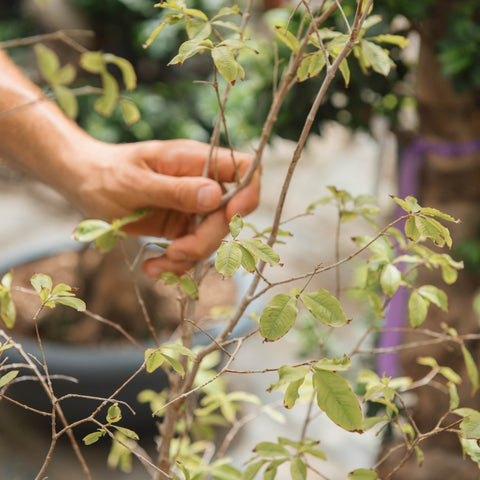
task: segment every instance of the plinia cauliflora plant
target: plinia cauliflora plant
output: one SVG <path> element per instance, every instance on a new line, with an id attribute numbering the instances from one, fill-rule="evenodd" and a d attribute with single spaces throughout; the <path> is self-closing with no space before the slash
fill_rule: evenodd
<path id="1" fill-rule="evenodd" d="M 14 403 L 7 390 L 22 378 L 19 366 L 8 362 L 8 350 L 15 349 L 23 359 L 22 367 L 41 384 L 51 402 L 51 411 L 38 413 L 52 418 L 51 442 L 37 478 L 44 478 L 59 438 L 67 434 L 87 480 L 93 477 L 82 451 L 107 436 L 113 441 L 108 464 L 128 471 L 135 457 L 146 467 L 146 477 L 158 479 L 273 479 L 285 474 L 294 480 L 307 478 L 308 473 L 323 479 L 322 466 L 328 461 L 316 432 L 307 433 L 316 412 L 324 414 L 342 430 L 358 433 L 389 427 L 400 434 L 403 455 L 383 480 L 390 479 L 412 454 L 422 461 L 421 442 L 447 430 L 457 434 L 465 453 L 478 463 L 480 412 L 460 405 L 456 386 L 462 381 L 471 382 L 473 392 L 478 389 L 478 371 L 465 342 L 479 339 L 477 335 L 462 335 L 442 324 L 437 332 L 421 328 L 429 310 L 449 308 L 445 292 L 432 285 L 417 285 L 415 273 L 421 268 L 436 269 L 447 284 L 454 282 L 462 265 L 435 247 L 451 247 L 452 241 L 445 223 L 458 221 L 434 208 L 422 207 L 414 197 L 392 199 L 405 213 L 383 228 L 374 220 L 378 210 L 373 199 L 330 187 L 328 197 L 314 199 L 301 215 L 310 215 L 323 204 L 333 204 L 338 210 L 338 228 L 331 241 L 339 244 L 342 223 L 361 217 L 371 225 L 372 235 L 355 237 L 356 250 L 343 259 L 338 248 L 336 262 L 324 266 L 321 258 L 312 260 L 311 269 L 293 278 L 270 280 L 271 269 L 281 269 L 281 260 L 275 249 L 280 240 L 296 248 L 283 217 L 284 203 L 312 125 L 334 76 L 340 73 L 348 87 L 350 75 L 349 62 L 358 62 L 363 72 L 387 75 L 393 66 L 387 46 L 405 47 L 406 39 L 388 34 L 369 36 L 368 29 L 381 21 L 372 11 L 372 1 L 301 1 L 290 10 L 290 20 L 275 26 L 271 36 L 290 53 L 288 63 L 276 62 L 272 69 L 275 86 L 251 170 L 225 189 L 224 202 L 247 184 L 261 164 L 264 152 L 287 92 L 313 78 L 321 80 L 278 195 L 278 201 L 269 226 L 262 229 L 244 223 L 239 215 L 230 221 L 231 238 L 221 243 L 213 267 L 228 280 L 240 269 L 252 278 L 249 288 L 233 312 L 229 312 L 220 332 L 214 338 L 193 321 L 204 271 L 212 266 L 199 261 L 193 272 L 180 276 L 165 274 L 158 280 L 178 286 L 180 311 L 178 340 L 160 344 L 143 302 L 138 293 L 155 346 L 146 349 L 122 330 L 126 337 L 144 351 L 144 359 L 132 377 L 99 403 L 89 416 L 70 424 L 63 413 L 62 400 L 55 395 L 36 321 L 41 310 L 63 304 L 107 322 L 89 311 L 70 285 L 54 285 L 48 276 L 36 273 L 31 282 L 41 301 L 34 323 L 42 356 L 34 361 L 8 331 L 0 330 L 0 351 L 5 360 L 0 365 L 0 396 Z M 243 65 L 262 55 L 262 47 L 249 27 L 253 1 L 222 7 L 213 17 L 178 0 L 166 0 L 157 5 L 166 12 L 144 47 L 161 39 L 161 31 L 170 25 L 184 25 L 187 37 L 170 64 L 180 66 L 199 54 L 213 66 L 210 86 L 218 98 L 218 113 L 211 141 L 212 154 L 222 138 L 233 151 L 226 116 L 229 92 L 241 82 L 248 82 L 248 70 Z M 318 341 L 314 359 L 275 368 L 277 379 L 265 389 L 282 392 L 285 413 L 304 402 L 310 405 L 302 427 L 289 438 L 272 438 L 252 446 L 252 455 L 241 463 L 229 457 L 229 448 L 236 433 L 259 414 L 280 418 L 279 406 L 263 405 L 255 394 L 227 389 L 226 379 L 240 375 L 265 373 L 261 367 L 255 372 L 236 371 L 231 364 L 251 337 L 260 335 L 266 343 L 280 341 L 306 317 Z M 381 329 L 387 308 L 397 290 L 407 290 L 409 327 L 433 342 L 443 342 L 462 352 L 469 378 L 462 379 L 457 373 L 428 356 L 418 360 L 432 369 L 421 381 L 386 377 L 366 368 L 363 358 L 379 352 L 371 340 Z M 107 68 L 110 63 L 120 68 L 127 91 L 135 88 L 136 77 L 128 61 L 100 52 L 81 51 L 80 67 L 100 76 L 102 88 L 88 92 L 74 88 L 75 68 L 61 64 L 52 50 L 36 45 L 40 68 L 56 99 L 70 117 L 76 116 L 76 94 L 99 93 L 94 109 L 108 116 L 119 103 L 127 123 L 138 119 L 136 107 L 119 93 L 119 85 Z M 141 448 L 139 435 L 122 422 L 122 412 L 132 407 L 115 398 L 130 380 L 144 370 L 150 373 L 162 368 L 168 380 L 168 388 L 138 392 L 139 398 L 151 405 L 153 422 L 158 422 L 159 434 L 156 459 Z M 339 299 L 341 276 L 333 293 L 326 288 L 311 290 L 308 286 L 327 272 L 363 257 L 362 276 L 352 286 L 367 313 L 348 319 Z M 405 397 L 420 388 L 444 382 L 450 405 L 431 431 L 419 431 Z M 88 219 L 79 225 L 73 236 L 81 242 L 91 242 L 104 253 L 126 237 L 121 227 L 148 214 L 147 210 L 110 223 Z M 15 307 L 12 301 L 12 271 L 2 277 L 0 292 L 2 321 L 9 330 L 15 326 Z M 256 318 L 258 326 L 245 336 L 231 336 L 250 303 L 265 297 L 270 300 Z M 332 340 L 354 321 L 362 331 L 355 344 L 345 351 Z M 371 469 L 357 468 L 348 475 L 353 479 L 378 480 L 377 470 L 392 452 L 386 452 Z M 206 346 L 193 347 L 193 333 L 200 329 L 209 340 Z M 79 425 L 93 427 L 80 444 L 73 432 Z M 333 14 L 343 19 L 345 28 L 338 32 L 328 26 Z M 242 414 L 241 405 L 247 402 L 257 406 L 255 416 Z M 211 435 L 220 424 L 228 433 L 214 444 Z M 126 258 L 135 284 L 135 267 L 147 244 L 132 261 Z M 107 415 L 99 413 L 107 405 Z"/>

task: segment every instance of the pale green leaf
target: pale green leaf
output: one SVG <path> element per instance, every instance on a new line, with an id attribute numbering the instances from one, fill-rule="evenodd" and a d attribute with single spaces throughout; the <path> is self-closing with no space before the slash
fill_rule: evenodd
<path id="1" fill-rule="evenodd" d="M 346 324 L 348 321 L 339 301 L 326 290 L 320 289 L 315 292 L 302 292 L 300 295 L 300 299 L 303 304 L 317 320 L 331 327 L 340 327 Z"/>
<path id="2" fill-rule="evenodd" d="M 291 479 L 294 480 L 305 480 L 307 475 L 307 468 L 305 464 L 301 459 L 301 458 L 296 456 L 292 458 L 290 466 L 290 471 Z"/>
<path id="3" fill-rule="evenodd" d="M 132 430 L 127 428 L 114 425 L 114 428 L 120 432 L 128 438 L 135 440 L 139 440 L 139 435 L 138 437 L 137 433 Z"/>
<path id="4" fill-rule="evenodd" d="M 252 463 L 250 463 L 244 471 L 242 476 L 242 480 L 253 480 L 262 467 L 264 466 L 267 461 L 267 460 L 263 459 Z"/>
<path id="5" fill-rule="evenodd" d="M 93 432 L 87 435 L 83 438 L 83 441 L 85 445 L 90 445 L 96 443 L 99 439 L 105 435 L 105 431 L 102 430 L 100 431 Z"/>
<path id="6" fill-rule="evenodd" d="M 422 297 L 426 299 L 440 308 L 444 311 L 448 311 L 448 299 L 446 293 L 442 290 L 432 285 L 426 285 L 419 287 L 417 291 Z"/>
<path id="7" fill-rule="evenodd" d="M 11 329 L 15 325 L 16 317 L 16 308 L 11 295 L 10 291 L 6 290 L 2 291 L 0 289 L 0 317 L 4 323 L 7 328 Z"/>
<path id="8" fill-rule="evenodd" d="M 234 84 L 237 77 L 238 69 L 238 64 L 235 58 L 231 49 L 225 46 L 218 46 L 212 49 L 212 57 L 215 65 L 217 69 L 224 79 L 230 84 Z"/>
<path id="9" fill-rule="evenodd" d="M 179 279 L 179 285 L 183 292 L 192 299 L 195 300 L 199 298 L 199 292 L 197 283 L 191 278 L 188 276 L 184 276 Z"/>
<path id="10" fill-rule="evenodd" d="M 59 105 L 61 108 L 69 118 L 74 119 L 78 116 L 78 103 L 76 97 L 70 89 L 62 85 L 58 85 L 53 87 L 54 92 Z"/>
<path id="11" fill-rule="evenodd" d="M 476 439 L 464 439 L 460 437 L 459 439 L 462 446 L 462 449 L 465 456 L 467 455 L 475 462 L 480 466 L 480 447 Z"/>
<path id="12" fill-rule="evenodd" d="M 191 19 L 186 22 L 186 28 L 187 34 L 189 39 L 203 39 L 207 38 L 211 34 L 212 30 L 211 24 L 207 22 L 201 22 Z"/>
<path id="13" fill-rule="evenodd" d="M 297 297 L 286 294 L 278 294 L 272 299 L 262 313 L 259 323 L 260 323 L 260 333 L 265 339 L 273 341 L 277 340 L 285 335 L 294 325 L 298 311 L 297 304 Z"/>
<path id="14" fill-rule="evenodd" d="M 479 386 L 479 374 L 478 369 L 476 363 L 468 349 L 462 344 L 461 348 L 468 375 L 470 380 L 472 384 L 472 395 L 478 390 Z"/>
<path id="15" fill-rule="evenodd" d="M 58 70 L 56 75 L 54 85 L 60 85 L 64 86 L 69 85 L 75 80 L 76 75 L 76 71 L 74 66 L 68 63 Z"/>
<path id="16" fill-rule="evenodd" d="M 145 352 L 146 367 L 147 373 L 151 373 L 160 367 L 164 362 L 165 358 L 160 350 L 148 349 Z"/>
<path id="17" fill-rule="evenodd" d="M 206 15 L 203 11 L 197 9 L 187 8 L 182 8 L 182 12 L 186 14 L 187 15 L 198 18 L 206 22 L 208 21 L 208 17 Z"/>
<path id="18" fill-rule="evenodd" d="M 150 45 L 156 38 L 161 32 L 163 29 L 168 23 L 167 21 L 161 23 L 157 26 L 143 45 L 143 48 L 148 48 Z"/>
<path id="19" fill-rule="evenodd" d="M 79 223 L 72 236 L 74 240 L 77 240 L 81 242 L 89 242 L 94 240 L 112 229 L 112 226 L 108 223 L 102 220 L 93 219 L 89 219 L 83 221 Z"/>
<path id="20" fill-rule="evenodd" d="M 118 242 L 119 238 L 124 238 L 127 236 L 123 232 L 119 231 L 110 230 L 99 236 L 95 239 L 94 244 L 95 246 L 100 252 L 105 253 L 111 250 Z"/>
<path id="21" fill-rule="evenodd" d="M 315 77 L 321 72 L 324 67 L 326 63 L 324 54 L 320 51 L 307 55 L 302 61 L 297 71 L 297 80 L 301 82 L 309 78 Z"/>
<path id="22" fill-rule="evenodd" d="M 314 367 L 317 369 L 333 371 L 345 371 L 351 368 L 351 362 L 350 358 L 346 355 L 345 355 L 340 359 L 333 358 L 333 359 L 324 358 L 319 361 L 315 363 Z"/>
<path id="23" fill-rule="evenodd" d="M 375 472 L 371 470 L 362 468 L 359 468 L 349 473 L 348 478 L 352 480 L 380 480 L 377 476 Z"/>
<path id="24" fill-rule="evenodd" d="M 210 49 L 214 46 L 211 41 L 207 39 L 193 39 L 185 42 L 180 46 L 178 55 L 175 56 L 169 63 L 169 65 L 173 64 L 177 64 L 181 65 L 189 58 L 199 53 L 203 53 L 205 49 Z"/>
<path id="25" fill-rule="evenodd" d="M 410 206 L 406 201 L 395 196 L 391 195 L 391 197 L 404 211 L 408 213 L 411 211 Z"/>
<path id="26" fill-rule="evenodd" d="M 46 81 L 50 84 L 55 84 L 58 71 L 60 67 L 60 63 L 57 54 L 51 49 L 42 44 L 36 44 L 34 48 L 36 54 L 37 60 L 38 65 L 41 72 Z"/>
<path id="27" fill-rule="evenodd" d="M 395 265 L 388 263 L 384 268 L 381 275 L 380 280 L 381 286 L 383 291 L 385 295 L 391 297 L 395 294 L 399 287 L 401 283 L 401 273 Z"/>
<path id="28" fill-rule="evenodd" d="M 102 52 L 98 51 L 94 52 L 89 52 L 83 53 L 80 57 L 79 63 L 82 68 L 91 73 L 97 74 L 101 74 L 105 71 L 106 67 Z"/>
<path id="29" fill-rule="evenodd" d="M 413 290 L 409 298 L 408 305 L 408 310 L 409 314 L 410 324 L 415 328 L 419 326 L 423 323 L 426 318 L 427 313 L 429 304 L 428 300 L 423 297 L 415 290 Z"/>
<path id="30" fill-rule="evenodd" d="M 304 382 L 304 378 L 292 382 L 288 385 L 284 395 L 284 406 L 288 409 L 293 408 L 297 399 L 299 398 L 299 390 L 301 386 L 302 386 Z"/>
<path id="31" fill-rule="evenodd" d="M 423 215 L 437 217 L 442 219 L 448 221 L 456 223 L 460 223 L 460 221 L 455 219 L 455 218 L 434 208 L 430 207 L 421 208 L 420 213 Z"/>
<path id="32" fill-rule="evenodd" d="M 233 238 L 236 238 L 240 233 L 243 228 L 244 224 L 242 217 L 238 215 L 234 215 L 231 220 L 229 224 L 229 226 L 230 232 Z"/>
<path id="33" fill-rule="evenodd" d="M 74 297 L 69 297 L 62 296 L 58 297 L 51 298 L 55 303 L 59 303 L 74 309 L 80 312 L 84 312 L 86 309 L 86 305 L 84 301 L 78 298 Z"/>
<path id="34" fill-rule="evenodd" d="M 122 419 L 122 415 L 121 410 L 117 403 L 114 403 L 114 404 L 110 406 L 107 412 L 106 421 L 109 423 L 115 423 L 121 420 Z"/>
<path id="35" fill-rule="evenodd" d="M 420 233 L 417 227 L 415 217 L 410 217 L 406 220 L 405 225 L 405 234 L 407 238 L 414 242 L 418 241 L 420 237 Z"/>
<path id="36" fill-rule="evenodd" d="M 315 369 L 313 376 L 313 387 L 317 394 L 317 402 L 320 409 L 324 411 L 331 420 L 345 430 L 361 432 L 363 421 L 362 413 L 359 402 L 351 387 L 346 380 L 337 373 L 319 369 Z"/>
<path id="37" fill-rule="evenodd" d="M 364 55 L 366 59 L 373 69 L 376 72 L 385 76 L 390 72 L 391 66 L 391 62 L 390 58 L 388 54 L 383 48 L 376 44 L 362 39 L 360 44 Z"/>
<path id="38" fill-rule="evenodd" d="M 452 382 L 448 382 L 447 384 L 449 389 L 449 395 L 450 399 L 449 402 L 450 410 L 455 410 L 459 405 L 460 401 L 456 385 Z"/>
<path id="39" fill-rule="evenodd" d="M 284 27 L 276 25 L 275 28 L 275 33 L 276 37 L 294 53 L 298 51 L 299 47 L 299 43 L 297 38 L 290 32 Z"/>
<path id="40" fill-rule="evenodd" d="M 470 439 L 480 439 L 480 412 L 474 411 L 464 418 L 460 425 L 461 430 L 463 438 Z"/>
<path id="41" fill-rule="evenodd" d="M 350 80 L 350 71 L 347 60 L 343 59 L 339 65 L 339 69 L 343 77 L 345 83 L 345 87 L 348 87 Z"/>
<path id="42" fill-rule="evenodd" d="M 240 247 L 242 252 L 242 257 L 241 264 L 243 268 L 247 271 L 251 273 L 255 271 L 256 263 L 256 259 L 246 248 L 239 244 Z"/>
<path id="43" fill-rule="evenodd" d="M 410 44 L 409 39 L 405 37 L 400 35 L 386 34 L 382 34 L 373 37 L 369 37 L 369 40 L 379 43 L 386 43 L 394 45 L 399 47 L 403 49 Z"/>
<path id="44" fill-rule="evenodd" d="M 307 366 L 299 366 L 295 367 L 289 366 L 283 366 L 278 369 L 278 374 L 279 378 L 277 382 L 273 382 L 269 387 L 269 391 L 276 389 L 291 382 L 295 382 L 301 379 L 303 380 L 310 370 Z"/>
<path id="45" fill-rule="evenodd" d="M 94 108 L 96 112 L 103 116 L 108 117 L 112 114 L 118 99 L 119 91 L 118 83 L 115 79 L 111 74 L 107 72 L 103 72 L 101 76 L 102 80 L 103 93 L 101 97 L 95 101 Z"/>
<path id="46" fill-rule="evenodd" d="M 126 124 L 130 126 L 136 123 L 140 120 L 141 116 L 140 110 L 138 108 L 135 103 L 129 100 L 125 99 L 120 99 L 119 102 L 120 107 L 123 118 Z"/>
<path id="47" fill-rule="evenodd" d="M 7 385 L 9 383 L 14 379 L 16 378 L 19 372 L 18 370 L 12 370 L 0 377 L 0 389 Z"/>
<path id="48" fill-rule="evenodd" d="M 53 284 L 52 285 L 52 280 L 50 276 L 43 274 L 39 273 L 32 276 L 30 280 L 31 284 L 38 294 L 39 293 L 43 303 L 51 292 Z"/>
<path id="49" fill-rule="evenodd" d="M 0 285 L 4 287 L 6 289 L 10 289 L 12 284 L 13 276 L 13 272 L 11 271 L 4 274 L 4 275 L 1 279 Z"/>
<path id="50" fill-rule="evenodd" d="M 131 91 L 135 89 L 137 84 L 137 79 L 135 71 L 133 66 L 127 59 L 111 54 L 104 54 L 104 61 L 115 64 L 120 70 L 122 74 L 123 81 L 127 90 Z"/>
<path id="51" fill-rule="evenodd" d="M 163 353 L 161 353 L 165 360 L 165 362 L 169 364 L 176 373 L 182 377 L 184 377 L 185 373 L 185 371 L 181 363 L 173 357 L 169 356 L 162 352 Z"/>
<path id="52" fill-rule="evenodd" d="M 217 251 L 217 255 L 215 259 L 215 267 L 217 271 L 221 274 L 225 276 L 232 276 L 237 270 L 241 264 L 242 260 L 242 251 L 239 245 L 234 241 L 230 241 L 222 244 Z"/>
<path id="53" fill-rule="evenodd" d="M 283 456 L 289 457 L 289 453 L 287 449 L 280 445 L 276 443 L 270 442 L 264 441 L 266 442 L 261 442 L 255 446 L 254 451 L 258 455 L 263 457 L 272 458 L 278 457 Z"/>
<path id="54" fill-rule="evenodd" d="M 268 245 L 259 239 L 253 238 L 251 239 L 242 239 L 238 241 L 256 257 L 267 263 L 271 266 L 278 264 L 279 260 L 279 255 Z"/>

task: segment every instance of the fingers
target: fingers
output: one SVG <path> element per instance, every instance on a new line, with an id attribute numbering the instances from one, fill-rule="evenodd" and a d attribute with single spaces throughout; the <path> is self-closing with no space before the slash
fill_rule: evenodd
<path id="1" fill-rule="evenodd" d="M 183 236 L 173 241 L 169 246 L 165 255 L 161 257 L 149 259 L 145 261 L 142 267 L 143 271 L 150 277 L 155 278 L 167 271 L 181 274 L 193 266 L 195 261 L 207 258 L 217 249 L 223 238 L 228 232 L 228 224 L 223 209 L 209 215 L 194 232 Z"/>

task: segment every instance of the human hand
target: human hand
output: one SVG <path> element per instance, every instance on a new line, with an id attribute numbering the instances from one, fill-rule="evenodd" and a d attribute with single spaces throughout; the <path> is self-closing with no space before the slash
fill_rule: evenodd
<path id="1" fill-rule="evenodd" d="M 227 204 L 220 208 L 222 193 L 221 183 L 235 181 L 237 174 L 240 179 L 246 173 L 252 162 L 252 156 L 235 152 L 236 173 L 230 150 L 219 148 L 215 149 L 208 178 L 201 177 L 210 151 L 210 145 L 188 140 L 171 140 L 115 145 L 96 143 L 94 150 L 89 152 L 88 159 L 83 158 L 84 165 L 82 179 L 78 184 L 78 176 L 65 193 L 88 216 L 109 221 L 122 217 L 142 208 L 149 208 L 154 213 L 124 227 L 127 234 L 162 237 L 173 240 L 162 257 L 147 259 L 143 265 L 143 272 L 156 279 L 165 270 L 180 274 L 192 267 L 195 261 L 206 258 L 216 250 L 227 233 L 230 219 L 235 214 L 245 216 L 257 207 L 259 196 L 259 172 L 255 173 L 250 183 L 231 198 Z M 195 217 L 197 213 L 206 215 L 201 223 L 195 228 Z"/>

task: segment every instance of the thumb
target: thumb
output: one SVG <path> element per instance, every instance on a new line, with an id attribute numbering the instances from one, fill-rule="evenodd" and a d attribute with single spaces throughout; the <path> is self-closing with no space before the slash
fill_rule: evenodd
<path id="1" fill-rule="evenodd" d="M 152 173 L 153 177 L 152 182 L 149 189 L 144 190 L 144 194 L 149 197 L 147 200 L 150 206 L 172 209 L 179 211 L 193 213 L 199 213 L 208 212 L 216 209 L 221 204 L 222 191 L 220 186 L 216 181 L 202 177 L 178 177 Z"/>

